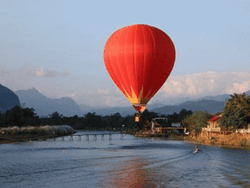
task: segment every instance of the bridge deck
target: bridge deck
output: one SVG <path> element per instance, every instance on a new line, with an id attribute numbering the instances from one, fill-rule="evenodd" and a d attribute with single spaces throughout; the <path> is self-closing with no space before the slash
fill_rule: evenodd
<path id="1" fill-rule="evenodd" d="M 120 134 L 127 134 L 122 132 L 120 133 L 96 133 L 98 134 L 92 133 L 90 134 L 86 133 L 82 134 L 78 134 L 76 133 L 77 134 L 72 134 L 69 136 L 80 136 L 93 135 L 107 135 Z"/>

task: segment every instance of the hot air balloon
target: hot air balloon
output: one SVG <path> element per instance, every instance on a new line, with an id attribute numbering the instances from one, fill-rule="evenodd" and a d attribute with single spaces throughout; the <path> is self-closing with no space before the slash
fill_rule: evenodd
<path id="1" fill-rule="evenodd" d="M 107 71 L 114 82 L 131 103 L 137 112 L 142 113 L 146 108 L 148 102 L 152 98 L 165 82 L 171 72 L 174 65 L 176 53 L 175 52 L 175 48 L 173 43 L 169 36 L 161 30 L 152 26 L 141 24 L 136 24 L 120 28 L 112 34 L 107 41 L 104 48 L 104 60 Z"/>

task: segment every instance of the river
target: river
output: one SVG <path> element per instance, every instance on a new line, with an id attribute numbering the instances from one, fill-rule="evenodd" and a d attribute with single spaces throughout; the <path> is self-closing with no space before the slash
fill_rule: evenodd
<path id="1" fill-rule="evenodd" d="M 50 188 L 72 188 L 87 187 L 85 188 L 100 187 L 106 188 L 113 187 L 200 187 L 204 188 L 217 187 L 250 187 L 250 151 L 237 149 L 228 149 L 219 147 L 205 146 L 199 145 L 200 152 L 196 153 L 193 152 L 195 145 L 181 141 L 175 141 L 153 138 L 148 139 L 136 138 L 132 135 L 128 135 L 112 134 L 112 140 L 109 139 L 109 135 L 105 135 L 103 140 L 101 135 L 97 135 L 97 141 L 92 134 L 87 141 L 86 136 L 82 136 L 80 141 L 76 135 L 71 140 L 70 137 L 58 138 L 45 141 L 35 141 L 19 143 L 5 144 L 0 144 L 0 187 L 9 188 L 27 187 L 42 188 L 46 187 Z M 77 132 L 76 134 L 104 133 L 102 132 Z"/>

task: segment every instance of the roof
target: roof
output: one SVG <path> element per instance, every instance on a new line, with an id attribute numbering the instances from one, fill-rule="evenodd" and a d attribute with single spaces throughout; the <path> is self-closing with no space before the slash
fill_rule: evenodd
<path id="1" fill-rule="evenodd" d="M 171 124 L 165 119 L 156 119 L 154 122 L 154 126 L 157 127 L 157 126 L 164 127 L 171 127 Z"/>
<path id="2" fill-rule="evenodd" d="M 215 117 L 211 117 L 213 118 L 209 120 L 209 122 L 213 122 L 217 121 L 222 117 L 217 116 L 213 116 Z"/>

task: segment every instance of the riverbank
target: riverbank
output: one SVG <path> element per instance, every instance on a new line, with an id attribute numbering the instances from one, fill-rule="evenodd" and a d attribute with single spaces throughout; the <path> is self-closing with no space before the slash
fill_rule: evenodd
<path id="1" fill-rule="evenodd" d="M 220 147 L 231 148 L 250 149 L 250 135 L 248 134 L 235 133 L 227 134 L 211 133 L 203 132 L 205 133 L 201 133 L 197 136 L 191 135 L 185 140 L 194 143 L 205 145 L 220 146 Z"/>
<path id="2" fill-rule="evenodd" d="M 155 137 L 160 138 L 162 138 L 170 140 L 183 140 L 183 141 L 187 139 L 188 136 L 187 136 L 183 134 L 172 133 L 164 134 L 160 133 L 156 134 L 143 134 L 139 132 L 136 132 L 135 135 L 136 137 L 149 138 Z"/>
<path id="3" fill-rule="evenodd" d="M 46 126 L 32 127 L 34 126 L 20 127 L 22 128 L 15 126 L 14 127 L 0 128 L 0 144 L 5 143 L 21 142 L 37 140 L 44 140 L 61 136 L 64 136 L 72 134 L 75 132 L 73 128 L 71 126 L 67 125 L 55 125 L 51 126 L 47 125 Z"/>
<path id="4" fill-rule="evenodd" d="M 143 134 L 140 132 L 135 133 L 135 137 L 150 138 L 155 137 L 159 138 L 163 138 L 169 140 L 177 140 L 184 141 L 196 144 L 206 145 L 217 146 L 228 148 L 232 148 L 249 149 L 250 151 L 250 134 L 233 133 L 229 134 L 222 134 L 216 133 L 218 134 L 213 133 L 207 134 L 209 133 L 201 133 L 197 136 L 193 135 L 189 135 L 189 136 L 182 134 L 178 134 L 174 133 L 170 134 Z"/>

